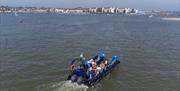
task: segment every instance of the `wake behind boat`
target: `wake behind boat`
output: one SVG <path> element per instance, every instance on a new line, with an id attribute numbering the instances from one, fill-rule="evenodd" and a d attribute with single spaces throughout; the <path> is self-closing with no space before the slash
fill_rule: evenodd
<path id="1" fill-rule="evenodd" d="M 105 54 L 103 53 L 98 53 L 97 55 L 89 60 L 85 60 L 85 58 L 83 58 L 82 54 L 81 54 L 80 58 L 75 59 L 72 61 L 71 62 L 69 66 L 70 67 L 70 71 L 71 73 L 69 75 L 67 80 L 69 80 L 74 83 L 76 83 L 80 85 L 83 84 L 88 86 L 92 86 L 98 81 L 99 81 L 111 72 L 113 68 L 117 66 L 120 62 L 118 57 L 117 56 L 113 56 L 111 59 L 107 59 L 105 58 Z"/>

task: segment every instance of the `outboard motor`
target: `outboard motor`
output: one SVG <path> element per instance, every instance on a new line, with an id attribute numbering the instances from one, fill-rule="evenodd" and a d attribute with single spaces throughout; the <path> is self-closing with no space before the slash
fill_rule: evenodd
<path id="1" fill-rule="evenodd" d="M 69 65 L 69 68 L 72 73 L 75 67 L 75 62 L 76 60 L 75 59 L 71 61 Z"/>
<path id="2" fill-rule="evenodd" d="M 74 82 L 77 80 L 77 75 L 75 74 L 73 74 L 70 79 L 73 83 Z"/>
<path id="3" fill-rule="evenodd" d="M 83 80 L 88 78 L 89 77 L 85 74 L 87 73 L 82 69 L 77 69 L 75 70 L 74 70 L 73 74 L 70 79 L 72 82 L 78 82 L 76 83 L 81 84 L 85 81 Z"/>
<path id="4" fill-rule="evenodd" d="M 74 74 L 76 74 L 78 76 L 83 76 L 81 77 L 86 78 L 87 77 L 86 72 L 82 69 L 76 69 L 75 71 L 74 69 Z"/>

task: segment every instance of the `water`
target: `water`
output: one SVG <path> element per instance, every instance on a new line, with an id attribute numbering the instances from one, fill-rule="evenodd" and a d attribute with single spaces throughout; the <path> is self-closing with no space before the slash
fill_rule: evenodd
<path id="1" fill-rule="evenodd" d="M 155 16 L 151 18 L 147 16 L 140 16 L 108 15 L 70 15 L 48 14 L 17 14 L 20 16 L 16 16 L 13 14 L 0 14 L 0 74 L 0 91 L 69 91 L 82 91 L 86 90 L 93 91 L 162 91 L 180 91 L 180 21 L 164 21 L 160 19 L 164 16 Z M 65 81 L 68 75 L 68 70 L 67 66 L 69 61 L 74 57 L 78 57 L 81 52 L 83 52 L 85 57 L 89 58 L 95 55 L 99 51 L 103 51 L 110 57 L 113 55 L 117 55 L 121 57 L 121 64 L 113 70 L 113 72 L 93 87 L 89 88 L 85 86 L 78 86 Z"/>
<path id="2" fill-rule="evenodd" d="M 78 85 L 77 83 L 73 83 L 70 81 L 61 81 L 61 82 L 49 84 L 39 86 L 37 89 L 39 90 L 37 91 L 87 91 L 88 90 L 88 86 L 86 86 L 82 84 L 83 85 Z"/>

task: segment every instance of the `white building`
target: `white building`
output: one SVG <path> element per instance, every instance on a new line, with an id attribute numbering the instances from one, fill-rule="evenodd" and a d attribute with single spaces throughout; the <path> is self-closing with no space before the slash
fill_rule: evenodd
<path id="1" fill-rule="evenodd" d="M 115 12 L 118 13 L 124 13 L 125 9 L 123 8 L 116 8 Z"/>
<path id="2" fill-rule="evenodd" d="M 82 14 L 83 12 L 83 10 L 77 9 L 68 9 L 64 11 L 64 13 L 68 13 L 69 15 L 69 13 L 78 14 Z"/>
<path id="3" fill-rule="evenodd" d="M 97 12 L 97 8 L 90 8 L 89 11 L 91 13 L 96 13 Z"/>
<path id="4" fill-rule="evenodd" d="M 115 8 L 109 7 L 105 7 L 107 8 L 102 8 L 102 12 L 105 13 L 115 13 Z"/>
<path id="5" fill-rule="evenodd" d="M 102 8 L 103 13 L 109 13 L 109 8 Z"/>
<path id="6" fill-rule="evenodd" d="M 110 13 L 115 13 L 115 8 L 110 7 L 112 8 L 109 9 Z"/>
<path id="7" fill-rule="evenodd" d="M 131 13 L 137 14 L 138 12 L 138 10 L 137 9 L 133 9 L 132 8 Z"/>
<path id="8" fill-rule="evenodd" d="M 125 8 L 124 13 L 130 13 L 131 11 L 131 9 L 129 8 Z"/>
<path id="9" fill-rule="evenodd" d="M 49 12 L 55 12 L 55 8 L 51 8 L 50 7 Z"/>
<path id="10" fill-rule="evenodd" d="M 62 9 L 57 8 L 53 11 L 55 11 L 55 13 L 63 13 L 65 11 Z"/>

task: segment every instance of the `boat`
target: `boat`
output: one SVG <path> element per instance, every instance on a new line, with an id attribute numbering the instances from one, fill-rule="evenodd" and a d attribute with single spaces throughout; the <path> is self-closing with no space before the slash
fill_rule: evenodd
<path id="1" fill-rule="evenodd" d="M 85 58 L 82 58 L 82 54 L 80 58 L 77 58 L 71 61 L 69 65 L 70 69 L 70 73 L 67 79 L 68 80 L 69 80 L 73 83 L 77 83 L 79 85 L 83 84 L 88 86 L 92 86 L 96 84 L 96 83 L 102 79 L 112 71 L 114 67 L 115 68 L 120 62 L 120 61 L 118 57 L 119 56 L 112 56 L 112 58 L 108 60 L 108 59 L 105 58 L 105 54 L 103 53 L 98 53 L 97 55 L 92 58 L 88 60 L 85 60 Z M 97 73 L 94 71 L 92 73 L 92 69 L 90 72 L 89 69 L 91 68 L 91 70 L 93 65 L 92 66 L 91 62 L 93 62 L 97 64 L 98 65 L 100 65 L 106 62 L 108 62 L 104 68 L 102 69 Z M 90 63 L 91 65 L 91 66 L 90 68 Z M 78 67 L 75 66 L 78 65 Z"/>
<path id="2" fill-rule="evenodd" d="M 151 18 L 154 16 L 152 15 L 147 16 L 150 18 Z"/>

